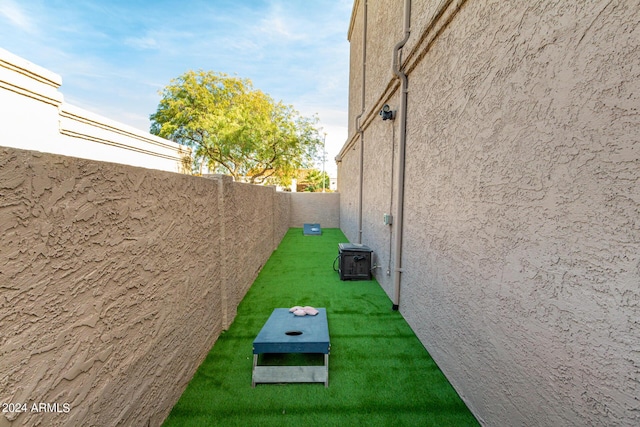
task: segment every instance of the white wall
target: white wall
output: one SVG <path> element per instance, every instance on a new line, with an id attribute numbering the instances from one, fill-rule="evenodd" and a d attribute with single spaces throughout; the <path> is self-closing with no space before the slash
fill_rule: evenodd
<path id="1" fill-rule="evenodd" d="M 177 144 L 74 106 L 64 102 L 63 94 L 58 90 L 62 83 L 62 77 L 0 48 L 0 146 L 12 147 L 90 159 L 131 165 L 174 172 L 180 172 L 180 161 L 185 149 Z"/>

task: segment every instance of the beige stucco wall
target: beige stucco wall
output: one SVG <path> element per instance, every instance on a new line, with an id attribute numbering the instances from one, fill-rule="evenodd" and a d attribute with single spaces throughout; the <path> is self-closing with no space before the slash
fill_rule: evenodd
<path id="1" fill-rule="evenodd" d="M 446 6 L 437 21 L 435 2 L 413 1 L 410 39 L 402 55 L 409 74 L 409 94 L 401 312 L 479 420 L 490 426 L 640 425 L 640 337 L 637 332 L 640 301 L 640 119 L 638 112 L 640 85 L 640 6 L 639 2 L 548 2 L 458 1 L 437 3 Z M 394 287 L 384 268 L 392 253 L 389 239 L 396 228 L 383 225 L 381 215 L 397 190 L 388 175 L 398 165 L 391 153 L 397 151 L 399 122 L 383 122 L 377 116 L 380 106 L 373 95 L 366 100 L 364 142 L 363 241 L 379 255 L 381 267 L 375 275 L 390 296 Z M 341 226 L 350 239 L 357 235 L 357 189 L 359 177 L 359 137 L 350 125 L 350 137 L 340 155 Z M 377 81 L 386 71 L 367 69 L 367 91 L 397 109 L 399 102 L 398 83 Z M 369 0 L 368 39 L 389 38 L 389 26 Z M 350 123 L 360 111 L 360 87 L 352 84 L 350 91 Z M 360 69 L 362 38 L 356 44 L 351 38 L 351 70 Z M 355 3 L 353 31 L 362 30 L 363 0 Z M 391 51 L 385 61 L 367 60 L 368 67 L 390 67 Z M 394 14 L 396 42 L 402 37 L 401 14 Z"/>
<path id="2" fill-rule="evenodd" d="M 238 303 L 288 228 L 289 196 L 271 188 L 232 183 L 228 178 L 208 179 L 127 166 L 0 147 L 0 395 L 1 403 L 27 403 L 28 413 L 0 413 L 0 426 L 160 425 L 222 330 L 232 322 Z M 60 404 L 61 413 L 31 413 L 33 403 Z"/>
<path id="3" fill-rule="evenodd" d="M 358 230 L 358 214 L 359 208 L 358 193 L 360 185 L 357 173 L 352 172 L 358 171 L 360 162 L 359 160 L 361 147 L 360 143 L 354 143 L 350 149 L 349 155 L 343 156 L 341 160 L 337 163 L 338 179 L 338 191 L 340 194 L 340 227 L 344 232 L 346 237 L 352 242 L 358 242 L 359 237 Z"/>
<path id="4" fill-rule="evenodd" d="M 313 193 L 301 192 L 299 193 L 290 193 L 290 212 L 291 214 L 289 223 L 291 227 L 302 227 L 306 223 L 318 223 L 324 228 L 336 228 L 340 227 L 340 212 L 339 208 L 340 200 L 340 193 Z"/>
<path id="5" fill-rule="evenodd" d="M 291 193 L 278 191 L 274 195 L 273 222 L 273 237 L 275 246 L 277 246 L 290 227 L 292 227 L 291 222 L 291 206 L 290 197 Z M 339 225 L 335 226 L 339 228 Z"/>

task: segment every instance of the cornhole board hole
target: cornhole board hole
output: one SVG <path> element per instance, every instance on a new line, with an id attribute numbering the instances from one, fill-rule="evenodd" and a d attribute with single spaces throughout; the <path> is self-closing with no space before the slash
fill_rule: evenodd
<path id="1" fill-rule="evenodd" d="M 321 235 L 322 233 L 321 227 L 320 224 L 314 223 L 305 223 L 303 226 L 303 234 L 306 235 Z"/>
<path id="2" fill-rule="evenodd" d="M 329 370 L 328 372 L 330 344 L 326 308 L 317 308 L 318 314 L 314 316 L 296 316 L 286 308 L 276 308 L 272 313 L 253 342 L 253 355 L 252 388 L 258 383 L 295 383 L 322 382 L 328 388 Z M 260 355 L 267 353 L 289 354 L 294 353 L 317 353 L 324 354 L 324 366 L 267 366 L 258 364 Z"/>

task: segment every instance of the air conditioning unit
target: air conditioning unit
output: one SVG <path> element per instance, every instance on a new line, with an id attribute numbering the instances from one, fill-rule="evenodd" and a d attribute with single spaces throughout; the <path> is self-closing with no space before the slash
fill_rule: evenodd
<path id="1" fill-rule="evenodd" d="M 344 243 L 338 243 L 339 250 L 338 259 L 339 263 L 338 272 L 339 270 L 340 280 L 371 280 L 372 260 L 372 250 L 367 246 L 362 244 Z"/>

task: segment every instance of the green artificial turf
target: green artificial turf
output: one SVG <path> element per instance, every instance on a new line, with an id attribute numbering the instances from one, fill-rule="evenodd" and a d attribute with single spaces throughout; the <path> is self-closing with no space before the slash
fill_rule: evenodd
<path id="1" fill-rule="evenodd" d="M 391 301 L 376 281 L 341 281 L 331 266 L 338 252 L 338 243 L 348 241 L 339 229 L 323 229 L 322 236 L 303 236 L 302 229 L 291 228 L 272 255 L 239 306 L 236 318 L 228 331 L 222 333 L 165 422 L 164 426 L 329 426 L 478 426 L 477 422 L 399 313 L 391 310 Z M 330 334 L 329 387 L 325 388 L 323 384 L 261 384 L 251 387 L 252 343 L 274 308 L 295 306 L 326 307 Z"/>

